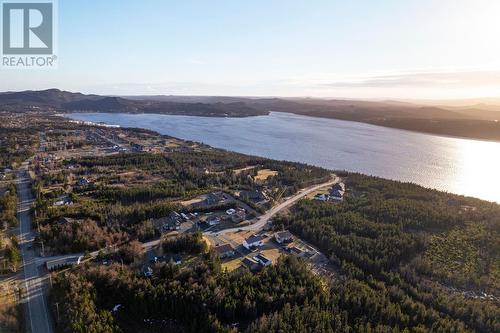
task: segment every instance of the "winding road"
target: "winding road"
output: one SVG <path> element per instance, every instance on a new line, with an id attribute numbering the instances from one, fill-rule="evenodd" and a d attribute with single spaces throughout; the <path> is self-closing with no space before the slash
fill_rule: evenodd
<path id="1" fill-rule="evenodd" d="M 274 207 L 269 210 L 264 214 L 258 217 L 256 222 L 250 225 L 242 227 L 226 229 L 214 232 L 209 232 L 212 234 L 220 234 L 233 233 L 241 230 L 246 231 L 252 230 L 253 231 L 258 231 L 264 227 L 271 219 L 273 217 L 281 211 L 295 204 L 296 202 L 310 194 L 322 188 L 326 187 L 331 186 L 339 182 L 340 179 L 335 175 L 332 174 L 332 179 L 327 182 L 311 186 L 307 188 L 301 190 L 296 194 L 288 198 L 283 202 Z"/>

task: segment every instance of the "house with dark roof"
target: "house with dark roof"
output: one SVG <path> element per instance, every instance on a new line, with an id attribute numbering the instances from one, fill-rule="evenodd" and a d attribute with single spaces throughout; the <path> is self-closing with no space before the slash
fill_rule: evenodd
<path id="1" fill-rule="evenodd" d="M 181 215 L 174 211 L 175 212 L 171 212 L 168 216 L 153 220 L 152 222 L 155 229 L 162 233 L 175 230 L 180 230 L 180 226 L 182 221 L 182 219 Z"/>
<path id="2" fill-rule="evenodd" d="M 45 264 L 46 268 L 50 271 L 62 268 L 68 267 L 75 266 L 80 264 L 83 257 L 81 256 L 74 256 L 70 257 L 65 257 L 46 261 Z"/>
<path id="3" fill-rule="evenodd" d="M 176 265 L 180 265 L 182 262 L 182 256 L 178 254 L 176 254 L 169 256 L 165 256 L 165 262 L 170 263 L 172 263 Z"/>
<path id="4" fill-rule="evenodd" d="M 215 251 L 216 251 L 220 259 L 228 258 L 233 256 L 235 255 L 235 251 L 233 247 L 229 244 L 226 243 L 215 247 Z"/>
<path id="5" fill-rule="evenodd" d="M 260 202 L 265 201 L 268 199 L 262 191 L 254 190 L 252 191 L 241 191 L 239 194 L 239 198 L 256 203 Z"/>
<path id="6" fill-rule="evenodd" d="M 330 200 L 330 195 L 328 194 L 324 194 L 324 193 L 322 194 L 318 194 L 314 196 L 314 200 L 318 201 L 322 201 L 325 202 Z"/>
<path id="7" fill-rule="evenodd" d="M 77 182 L 77 186 L 80 187 L 88 187 L 86 186 L 90 185 L 90 181 L 84 177 L 80 178 Z"/>
<path id="8" fill-rule="evenodd" d="M 231 221 L 234 223 L 238 223 L 244 221 L 246 218 L 246 213 L 245 209 L 241 208 L 239 208 L 231 215 Z"/>
<path id="9" fill-rule="evenodd" d="M 214 226 L 217 225 L 221 223 L 221 218 L 215 215 L 211 215 L 208 217 L 207 218 L 205 222 L 210 226 Z"/>
<path id="10" fill-rule="evenodd" d="M 255 271 L 259 269 L 259 263 L 253 259 L 245 257 L 242 261 L 242 266 L 247 268 L 251 271 Z"/>
<path id="11" fill-rule="evenodd" d="M 145 265 L 142 270 L 144 276 L 147 277 L 152 277 L 153 273 L 153 269 L 149 266 L 147 265 Z"/>
<path id="12" fill-rule="evenodd" d="M 272 260 L 266 257 L 262 254 L 259 254 L 253 258 L 254 260 L 264 267 L 266 267 L 272 265 Z"/>
<path id="13" fill-rule="evenodd" d="M 225 204 L 231 201 L 232 199 L 229 195 L 221 191 L 217 191 L 219 192 L 214 192 L 207 194 L 203 200 L 192 204 L 193 209 L 201 209 L 209 207 L 217 206 Z"/>
<path id="14" fill-rule="evenodd" d="M 250 250 L 253 248 L 259 247 L 263 246 L 263 237 L 258 235 L 252 235 L 243 241 L 243 245 L 246 249 Z"/>
<path id="15" fill-rule="evenodd" d="M 343 201 L 343 199 L 345 192 L 346 188 L 344 183 L 336 183 L 332 188 L 330 192 L 330 199 L 336 201 Z"/>
<path id="16" fill-rule="evenodd" d="M 75 219 L 67 217 L 61 217 L 57 222 L 57 224 L 62 225 L 68 224 L 74 222 L 75 220 Z"/>

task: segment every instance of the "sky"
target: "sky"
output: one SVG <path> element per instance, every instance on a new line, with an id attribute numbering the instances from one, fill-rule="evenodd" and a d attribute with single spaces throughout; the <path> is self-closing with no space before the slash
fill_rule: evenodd
<path id="1" fill-rule="evenodd" d="M 500 1 L 496 0 L 286 0 L 213 0 L 209 1 L 173 0 L 58 0 L 58 68 L 49 70 L 0 70 L 0 91 L 34 90 L 52 88 L 89 93 L 121 95 L 204 95 L 336 97 L 377 99 L 382 98 L 404 99 L 409 98 L 442 99 L 447 98 L 500 97 Z"/>

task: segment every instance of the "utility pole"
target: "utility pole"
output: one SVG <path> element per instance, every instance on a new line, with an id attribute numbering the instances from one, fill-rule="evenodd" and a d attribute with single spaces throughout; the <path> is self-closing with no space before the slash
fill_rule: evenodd
<path id="1" fill-rule="evenodd" d="M 57 317 L 57 321 L 59 324 L 60 320 L 59 307 L 59 302 L 57 302 L 55 303 L 56 307 Z"/>
<path id="2" fill-rule="evenodd" d="M 41 257 L 44 257 L 44 249 L 43 240 L 41 240 Z"/>

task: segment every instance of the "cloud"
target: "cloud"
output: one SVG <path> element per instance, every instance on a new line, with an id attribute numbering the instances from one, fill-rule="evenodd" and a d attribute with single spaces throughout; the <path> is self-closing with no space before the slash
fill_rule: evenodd
<path id="1" fill-rule="evenodd" d="M 381 75 L 371 76 L 363 78 L 342 80 L 325 83 L 322 85 L 334 88 L 381 88 L 404 87 L 429 87 L 458 86 L 462 87 L 469 86 L 500 86 L 500 71 L 463 71 L 461 72 L 421 72 Z"/>

